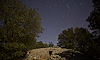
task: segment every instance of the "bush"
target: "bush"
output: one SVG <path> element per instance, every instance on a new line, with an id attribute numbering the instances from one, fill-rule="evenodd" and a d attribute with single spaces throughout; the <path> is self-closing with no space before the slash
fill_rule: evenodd
<path id="1" fill-rule="evenodd" d="M 1 51 L 0 49 L 0 59 L 7 60 L 8 59 L 13 60 L 14 59 L 15 60 L 15 58 L 24 57 L 26 53 L 27 49 L 27 48 L 24 44 L 20 43 L 7 43 L 0 46 Z"/>

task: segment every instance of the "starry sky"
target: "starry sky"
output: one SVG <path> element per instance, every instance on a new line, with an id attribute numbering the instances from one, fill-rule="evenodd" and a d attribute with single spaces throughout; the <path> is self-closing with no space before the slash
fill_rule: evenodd
<path id="1" fill-rule="evenodd" d="M 58 39 L 58 35 L 63 31 L 61 30 L 65 30 L 65 29 L 73 27 L 73 28 L 77 27 L 81 28 L 79 27 L 87 28 L 88 30 L 88 24 L 90 23 L 86 22 L 86 20 L 90 14 L 90 11 L 91 13 L 93 9 L 92 5 L 93 6 L 92 0 L 20 0 L 29 7 L 33 8 L 37 8 L 39 10 L 37 10 L 40 15 L 41 19 L 42 19 L 41 22 L 42 20 L 42 25 L 44 29 L 43 33 L 39 35 L 41 36 L 38 38 L 37 37 L 37 41 L 43 41 L 41 42 L 46 43 L 53 42 L 54 45 L 57 45 Z"/>

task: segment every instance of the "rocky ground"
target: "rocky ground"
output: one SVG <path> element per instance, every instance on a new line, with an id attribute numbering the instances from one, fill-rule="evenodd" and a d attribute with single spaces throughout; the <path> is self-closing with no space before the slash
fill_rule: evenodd
<path id="1" fill-rule="evenodd" d="M 56 47 L 52 47 L 46 48 L 35 49 L 28 51 L 27 52 L 25 60 L 85 60 L 84 54 L 81 53 L 81 52 L 73 50 L 74 49 L 63 49 L 57 46 Z"/>

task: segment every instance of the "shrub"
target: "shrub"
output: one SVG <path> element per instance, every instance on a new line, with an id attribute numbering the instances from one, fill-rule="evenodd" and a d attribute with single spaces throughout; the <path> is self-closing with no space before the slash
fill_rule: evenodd
<path id="1" fill-rule="evenodd" d="M 20 43 L 6 43 L 0 46 L 1 49 L 0 52 L 0 59 L 7 60 L 8 59 L 13 60 L 14 59 L 15 60 L 15 58 L 24 57 L 24 55 L 27 53 L 25 53 L 27 50 L 27 48 L 24 44 Z"/>

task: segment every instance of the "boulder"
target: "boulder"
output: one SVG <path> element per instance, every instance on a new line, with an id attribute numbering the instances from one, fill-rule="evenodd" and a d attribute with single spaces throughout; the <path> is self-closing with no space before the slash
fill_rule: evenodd
<path id="1" fill-rule="evenodd" d="M 56 47 L 52 47 L 44 48 L 35 49 L 27 51 L 26 57 L 25 60 L 85 60 L 83 54 L 81 52 L 73 50 L 74 49 L 63 49 L 57 46 Z"/>
<path id="2" fill-rule="evenodd" d="M 39 60 L 39 59 L 46 59 L 50 57 L 49 52 L 47 49 L 33 49 L 33 50 L 27 51 L 27 54 L 26 54 L 26 60 Z M 28 58 L 28 59 L 27 59 Z M 30 58 L 30 59 L 29 59 Z"/>

